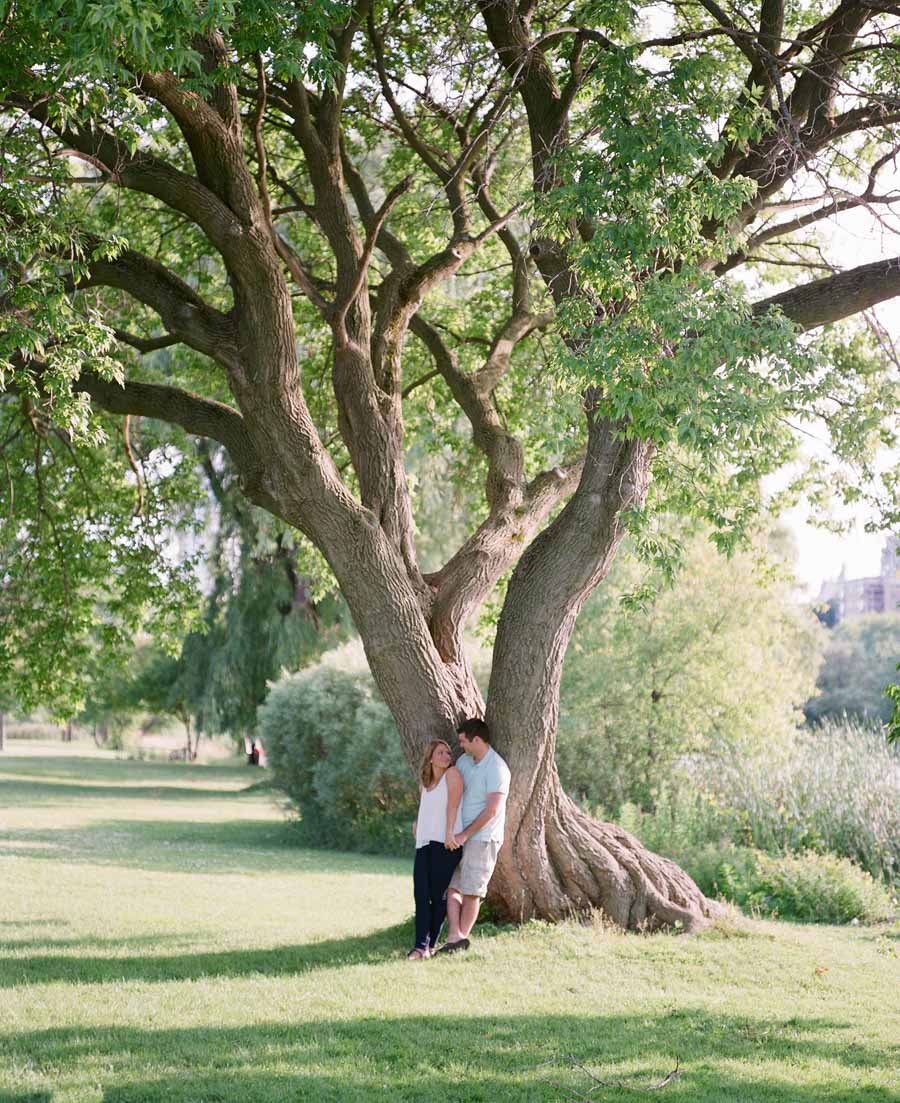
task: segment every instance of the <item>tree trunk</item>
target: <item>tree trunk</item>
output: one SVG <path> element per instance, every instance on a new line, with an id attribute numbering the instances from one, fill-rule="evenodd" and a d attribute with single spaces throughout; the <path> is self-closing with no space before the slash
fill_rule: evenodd
<path id="1" fill-rule="evenodd" d="M 185 708 L 181 707 L 177 710 L 185 729 L 186 744 L 185 745 L 185 761 L 188 762 L 194 761 L 196 757 L 196 751 L 193 744 L 192 739 L 191 720 L 190 715 Z"/>
<path id="2" fill-rule="evenodd" d="M 500 753 L 506 758 L 512 774 L 505 842 L 491 888 L 491 898 L 502 915 L 518 920 L 535 917 L 553 920 L 597 908 L 624 928 L 653 930 L 678 924 L 689 931 L 703 926 L 718 909 L 674 863 L 651 853 L 630 834 L 612 824 L 600 823 L 580 811 L 562 790 L 554 762 L 563 658 L 578 614 L 587 597 L 609 571 L 624 532 L 622 511 L 642 505 L 649 477 L 651 450 L 645 442 L 627 439 L 609 422 L 595 421 L 589 412 L 589 451 L 579 488 L 556 519 L 529 547 L 512 576 L 498 627 L 490 686 L 487 718 Z"/>
<path id="3" fill-rule="evenodd" d="M 0 711 L 0 752 L 5 750 L 6 735 L 5 728 L 5 715 L 3 711 Z"/>
<path id="4" fill-rule="evenodd" d="M 514 768 L 507 810 L 506 838 L 490 888 L 490 899 L 500 917 L 518 922 L 531 918 L 555 920 L 596 910 L 626 929 L 650 931 L 678 927 L 690 931 L 703 928 L 718 910 L 718 905 L 704 897 L 692 880 L 676 864 L 649 851 L 633 835 L 611 823 L 599 822 L 581 811 L 563 792 L 551 757 L 533 778 Z"/>

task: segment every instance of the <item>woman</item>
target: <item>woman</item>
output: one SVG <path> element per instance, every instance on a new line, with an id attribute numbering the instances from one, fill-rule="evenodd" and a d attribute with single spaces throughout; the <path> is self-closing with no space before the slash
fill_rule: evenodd
<path id="1" fill-rule="evenodd" d="M 446 915 L 446 893 L 453 873 L 461 858 L 462 850 L 456 843 L 455 834 L 462 830 L 460 805 L 463 789 L 461 773 L 453 766 L 450 746 L 442 740 L 431 740 L 423 756 L 420 772 L 420 801 L 418 815 L 412 827 L 416 843 L 414 867 L 414 886 L 416 934 L 415 946 L 407 955 L 408 961 L 427 959 L 433 952 Z"/>

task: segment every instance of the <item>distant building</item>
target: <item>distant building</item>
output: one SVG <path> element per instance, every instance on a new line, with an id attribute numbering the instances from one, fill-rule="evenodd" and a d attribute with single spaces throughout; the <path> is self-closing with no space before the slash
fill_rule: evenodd
<path id="1" fill-rule="evenodd" d="M 818 607 L 833 609 L 833 623 L 863 615 L 896 612 L 900 611 L 900 560 L 898 553 L 900 538 L 896 533 L 887 537 L 881 557 L 881 570 L 878 576 L 859 579 L 846 579 L 843 569 L 839 578 L 822 584 L 817 602 Z"/>

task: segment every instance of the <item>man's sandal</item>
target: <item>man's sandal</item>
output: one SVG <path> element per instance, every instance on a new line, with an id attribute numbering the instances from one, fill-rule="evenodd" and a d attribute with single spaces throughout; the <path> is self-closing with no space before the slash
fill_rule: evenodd
<path id="1" fill-rule="evenodd" d="M 415 961 L 427 959 L 430 955 L 428 948 L 414 947 L 406 956 L 407 961 Z"/>

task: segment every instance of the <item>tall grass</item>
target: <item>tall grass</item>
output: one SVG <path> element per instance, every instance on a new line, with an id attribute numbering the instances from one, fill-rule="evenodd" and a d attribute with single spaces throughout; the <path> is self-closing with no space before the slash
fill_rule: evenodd
<path id="1" fill-rule="evenodd" d="M 887 745 L 882 730 L 845 720 L 827 724 L 799 737 L 789 749 L 773 755 L 734 755 L 693 760 L 683 765 L 680 776 L 664 791 L 653 815 L 629 814 L 630 824 L 649 843 L 667 851 L 726 840 L 777 855 L 811 852 L 845 857 L 889 885 L 900 885 L 900 754 Z"/>

